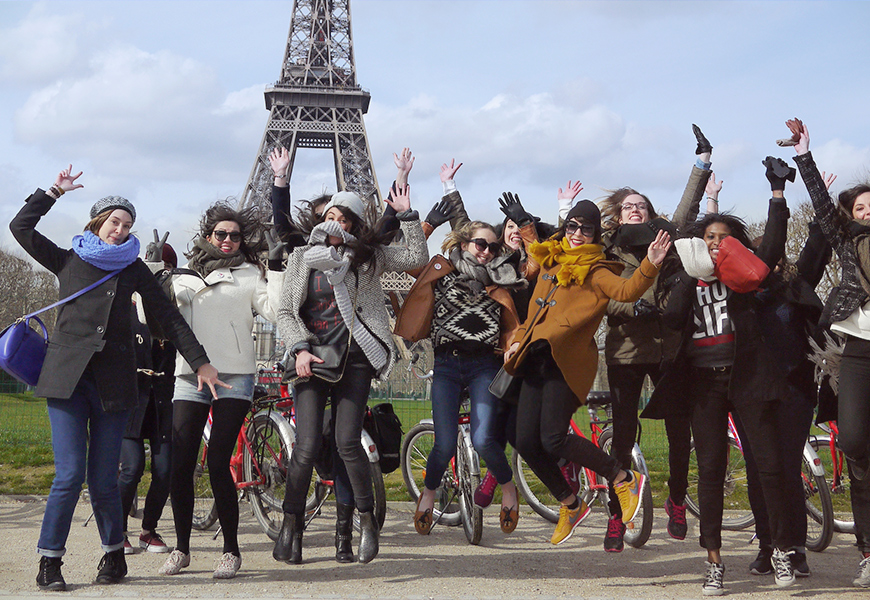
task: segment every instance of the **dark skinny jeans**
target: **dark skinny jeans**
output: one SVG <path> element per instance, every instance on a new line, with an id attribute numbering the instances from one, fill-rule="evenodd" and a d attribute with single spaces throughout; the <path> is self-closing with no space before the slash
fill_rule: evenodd
<path id="1" fill-rule="evenodd" d="M 530 353 L 523 363 L 524 374 L 517 411 L 517 449 L 533 471 L 560 503 L 573 494 L 558 464 L 560 459 L 568 460 L 580 466 L 589 468 L 611 482 L 622 470 L 617 460 L 604 452 L 589 440 L 581 436 L 567 434 L 570 421 L 578 406 L 576 396 L 566 382 L 548 347 Z"/>
<path id="2" fill-rule="evenodd" d="M 783 508 L 786 504 L 785 489 L 782 483 L 783 471 L 778 424 L 776 417 L 779 401 L 740 403 L 734 407 L 727 397 L 731 373 L 704 368 L 691 368 L 688 374 L 691 382 L 691 392 L 694 403 L 692 422 L 699 475 L 700 545 L 709 550 L 719 550 L 721 546 L 721 528 L 724 503 L 723 491 L 728 453 L 727 421 L 729 412 L 737 412 L 746 430 L 745 443 L 751 445 L 758 471 L 765 502 L 768 508 L 773 547 L 785 550 L 799 546 L 802 542 L 787 522 L 788 516 Z"/>
<path id="3" fill-rule="evenodd" d="M 154 532 L 170 494 L 171 462 L 171 445 L 167 442 L 162 443 L 154 438 L 150 443 L 151 457 L 150 469 L 151 480 L 146 497 L 143 511 L 142 530 Z M 124 516 L 124 530 L 128 532 L 128 517 L 144 471 L 146 459 L 144 444 L 144 438 L 123 438 L 121 449 L 121 463 L 119 475 L 119 485 Z"/>
<path id="4" fill-rule="evenodd" d="M 374 507 L 372 483 L 368 458 L 360 442 L 364 416 L 374 370 L 363 353 L 356 352 L 349 354 L 342 378 L 334 385 L 316 377 L 295 384 L 296 443 L 288 468 L 286 493 L 283 505 L 284 513 L 303 515 L 314 464 L 320 453 L 323 440 L 324 415 L 327 403 L 331 400 L 334 417 L 334 434 L 338 455 L 333 462 L 343 461 L 351 485 L 356 508 L 361 512 L 371 512 Z"/>
<path id="5" fill-rule="evenodd" d="M 638 425 L 638 407 L 644 379 L 648 374 L 653 384 L 659 380 L 662 370 L 658 364 L 614 364 L 607 367 L 608 380 L 612 401 L 613 433 L 611 454 L 617 459 L 623 469 L 629 469 L 631 465 L 631 454 L 636 440 Z M 689 415 L 677 414 L 669 414 L 665 419 L 665 425 L 668 442 L 669 475 L 668 484 L 670 497 L 675 504 L 683 504 L 688 486 L 688 474 L 691 445 L 691 419 Z M 612 515 L 622 516 L 621 507 L 611 482 L 609 486 L 609 507 Z"/>
<path id="6" fill-rule="evenodd" d="M 193 476 L 198 460 L 203 431 L 210 409 L 212 409 L 212 427 L 209 440 L 207 460 L 208 472 L 223 537 L 223 552 L 239 555 L 238 536 L 239 511 L 237 491 L 229 467 L 239 432 L 251 405 L 249 400 L 222 398 L 214 401 L 212 405 L 189 401 L 174 401 L 173 408 L 171 498 L 176 534 L 176 549 L 189 555 L 194 503 L 194 485 Z"/>

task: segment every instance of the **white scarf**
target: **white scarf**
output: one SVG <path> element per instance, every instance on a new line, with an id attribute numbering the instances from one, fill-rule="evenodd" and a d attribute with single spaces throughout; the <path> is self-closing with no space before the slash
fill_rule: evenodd
<path id="1" fill-rule="evenodd" d="M 690 276 L 708 282 L 716 280 L 714 273 L 715 266 L 709 253 L 709 249 L 703 239 L 695 237 L 689 238 L 682 238 L 675 241 L 674 245 L 686 272 Z"/>

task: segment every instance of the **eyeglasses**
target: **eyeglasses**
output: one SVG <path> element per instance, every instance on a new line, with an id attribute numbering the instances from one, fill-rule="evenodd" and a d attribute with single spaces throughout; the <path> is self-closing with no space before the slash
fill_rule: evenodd
<path id="1" fill-rule="evenodd" d="M 488 242 L 482 238 L 476 238 L 469 241 L 472 243 L 474 243 L 478 250 L 482 252 L 488 248 L 491 255 L 495 255 L 499 253 L 501 246 L 498 242 Z"/>
<path id="2" fill-rule="evenodd" d="M 566 235 L 572 235 L 579 229 L 582 235 L 589 238 L 595 237 L 595 229 L 594 225 L 584 223 L 580 224 L 572 220 L 565 223 L 565 231 Z"/>
<path id="3" fill-rule="evenodd" d="M 639 202 L 635 203 L 623 203 L 620 210 L 629 212 L 633 210 L 643 211 L 648 209 L 647 203 L 643 202 Z"/>
<path id="4" fill-rule="evenodd" d="M 228 236 L 232 243 L 238 243 L 242 240 L 242 236 L 241 232 L 237 231 L 228 232 L 224 230 L 217 230 L 217 229 L 212 232 L 214 237 L 220 242 L 223 242 Z"/>

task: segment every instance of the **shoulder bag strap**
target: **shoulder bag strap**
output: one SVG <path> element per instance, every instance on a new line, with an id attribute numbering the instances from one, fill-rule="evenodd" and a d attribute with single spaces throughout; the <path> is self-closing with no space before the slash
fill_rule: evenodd
<path id="1" fill-rule="evenodd" d="M 56 307 L 66 303 L 92 290 L 120 273 L 124 269 L 120 269 L 108 274 L 99 280 L 88 286 L 69 296 L 50 305 L 22 317 L 18 320 L 29 318 Z"/>

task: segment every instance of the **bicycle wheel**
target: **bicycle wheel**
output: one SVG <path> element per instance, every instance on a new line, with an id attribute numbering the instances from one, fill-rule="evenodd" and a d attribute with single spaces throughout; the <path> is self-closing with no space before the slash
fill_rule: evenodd
<path id="1" fill-rule="evenodd" d="M 246 435 L 250 448 L 246 445 L 243 450 L 243 464 L 245 481 L 257 484 L 246 488 L 248 498 L 254 515 L 267 535 L 273 540 L 277 539 L 283 520 L 283 501 L 286 488 L 287 469 L 295 442 L 295 432 L 288 421 L 280 413 L 269 411 L 257 412 L 247 425 Z"/>
<path id="2" fill-rule="evenodd" d="M 463 429 L 458 434 L 456 456 L 456 468 L 459 487 L 459 504 L 463 527 L 468 542 L 474 545 L 479 545 L 482 536 L 483 526 L 483 510 L 474 504 L 474 492 L 480 484 L 479 461 L 476 453 L 470 443 L 470 435 Z M 477 467 L 473 468 L 475 462 Z"/>
<path id="3" fill-rule="evenodd" d="M 414 502 L 418 500 L 420 492 L 424 487 L 427 460 L 434 443 L 434 425 L 430 422 L 420 422 L 409 430 L 403 439 L 401 466 L 403 479 L 409 495 Z M 448 469 L 442 478 L 442 482 L 436 491 L 436 500 L 433 520 L 445 525 L 456 526 L 460 524 L 462 519 L 457 502 L 452 502 L 452 486 L 449 482 L 452 476 Z"/>
<path id="4" fill-rule="evenodd" d="M 545 485 L 541 482 L 516 449 L 514 449 L 512 456 L 512 466 L 514 474 L 514 480 L 520 494 L 527 504 L 539 515 L 554 524 L 558 522 L 560 503 L 553 496 Z"/>
<path id="5" fill-rule="evenodd" d="M 649 540 L 653 525 L 654 513 L 653 500 L 648 470 L 639 447 L 635 444 L 632 454 L 631 469 L 646 475 L 647 481 L 641 494 L 641 505 L 635 518 L 631 523 L 626 524 L 626 531 L 624 535 L 624 541 L 633 547 L 640 548 Z M 598 439 L 598 446 L 609 455 L 612 451 L 612 439 L 613 435 L 612 428 L 608 427 L 601 434 Z M 610 517 L 609 502 L 609 495 L 605 494 L 603 498 L 603 503 Z M 607 485 L 606 479 L 597 475 L 599 483 L 603 485 Z"/>
<path id="6" fill-rule="evenodd" d="M 810 436 L 808 441 L 817 454 L 825 471 L 826 485 L 830 492 L 832 507 L 832 522 L 834 531 L 840 533 L 855 534 L 855 526 L 852 514 L 850 484 L 844 455 L 838 444 L 835 445 L 835 452 L 833 456 L 830 447 L 830 436 Z"/>
<path id="7" fill-rule="evenodd" d="M 729 453 L 723 489 L 724 493 L 724 510 L 722 522 L 722 528 L 726 530 L 741 530 L 754 525 L 755 520 L 750 508 L 748 499 L 745 461 L 741 450 L 736 440 L 729 437 L 728 448 Z M 685 501 L 688 509 L 695 517 L 700 517 L 700 509 L 697 501 L 698 495 L 698 471 L 694 441 L 692 439 L 690 454 L 690 461 L 688 479 L 689 483 Z"/>
<path id="8" fill-rule="evenodd" d="M 198 530 L 206 530 L 211 528 L 218 520 L 217 509 L 212 490 L 208 470 L 207 458 L 208 450 L 208 442 L 204 440 L 200 455 L 200 459 L 195 468 L 193 477 L 194 481 L 194 505 L 192 527 Z"/>
<path id="9" fill-rule="evenodd" d="M 834 532 L 833 517 L 833 509 L 829 486 L 824 475 L 816 475 L 813 470 L 814 461 L 818 460 L 815 452 L 810 448 L 805 448 L 802 460 L 802 478 L 807 516 L 807 531 L 806 548 L 812 551 L 820 552 L 827 548 L 831 541 Z"/>

